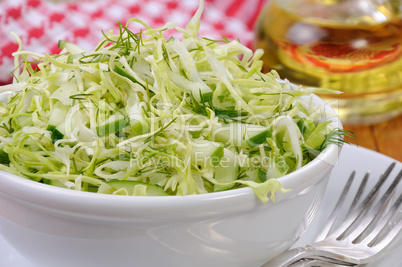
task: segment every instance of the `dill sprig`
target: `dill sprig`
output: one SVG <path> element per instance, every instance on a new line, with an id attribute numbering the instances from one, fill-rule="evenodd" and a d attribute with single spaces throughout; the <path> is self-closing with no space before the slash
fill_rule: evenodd
<path id="1" fill-rule="evenodd" d="M 175 122 L 177 118 L 175 118 L 168 123 L 164 125 L 157 131 L 153 134 L 145 139 L 144 142 L 145 143 L 151 142 L 151 141 L 155 140 L 155 138 L 159 135 L 167 128 L 173 123 Z"/>
<path id="2" fill-rule="evenodd" d="M 75 100 L 85 100 L 85 97 L 89 96 L 93 96 L 93 94 L 89 94 L 81 93 L 82 94 L 78 94 L 70 95 L 69 98 Z"/>
<path id="3" fill-rule="evenodd" d="M 350 142 L 344 139 L 347 137 L 351 138 L 356 142 L 355 136 L 353 131 L 342 129 L 334 129 L 327 134 L 325 135 L 324 140 L 321 145 L 318 149 L 313 149 L 309 147 L 307 147 L 303 145 L 302 147 L 304 156 L 306 157 L 305 160 L 310 161 L 317 157 L 322 151 L 330 145 L 333 144 L 340 146 L 344 144 L 350 144 Z"/>
<path id="4" fill-rule="evenodd" d="M 325 138 L 322 144 L 321 143 L 320 151 L 324 150 L 327 147 L 332 144 L 334 144 L 340 146 L 343 144 L 350 144 L 350 142 L 344 139 L 347 137 L 352 138 L 355 142 L 356 144 L 356 140 L 354 132 L 350 130 L 340 129 L 334 129 L 334 130 L 325 135 Z"/>
<path id="5" fill-rule="evenodd" d="M 225 35 L 221 34 L 221 35 L 223 39 L 221 40 L 216 40 L 204 37 L 201 38 L 205 40 L 206 40 L 210 42 L 208 45 L 210 45 L 216 43 L 229 43 L 232 41 L 229 41 Z"/>
<path id="6" fill-rule="evenodd" d="M 132 51 L 137 51 L 139 55 L 140 53 L 140 45 L 142 42 L 142 31 L 138 32 L 140 33 L 135 33 L 119 22 L 117 22 L 117 24 L 119 28 L 119 34 L 117 40 L 113 40 L 102 31 L 102 33 L 105 39 L 105 41 L 107 41 L 114 44 L 113 48 L 117 48 L 121 57 L 129 54 Z M 135 47 L 133 46 L 135 43 Z"/>
<path id="7" fill-rule="evenodd" d="M 165 61 L 170 69 L 172 70 L 171 66 L 170 65 L 169 58 L 169 54 L 165 45 L 162 44 L 161 49 L 162 47 L 162 54 Z"/>
<path id="8" fill-rule="evenodd" d="M 224 109 L 216 108 L 213 104 L 211 99 L 207 101 L 206 102 L 203 96 L 200 91 L 200 99 L 202 99 L 198 102 L 195 98 L 193 94 L 190 95 L 190 103 L 187 104 L 192 108 L 192 109 L 195 113 L 200 114 L 204 116 L 208 116 L 208 109 L 212 110 L 218 118 L 219 118 L 226 123 L 229 121 L 232 121 L 241 122 L 241 119 L 244 119 L 248 114 L 247 112 L 239 110 L 231 109 Z"/>

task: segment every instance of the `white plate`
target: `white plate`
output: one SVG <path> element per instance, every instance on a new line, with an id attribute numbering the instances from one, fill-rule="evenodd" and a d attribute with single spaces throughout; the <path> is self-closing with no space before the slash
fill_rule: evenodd
<path id="1" fill-rule="evenodd" d="M 356 169 L 356 176 L 349 193 L 351 197 L 346 199 L 343 211 L 347 211 L 347 204 L 350 204 L 354 195 L 350 193 L 356 192 L 360 182 L 367 171 L 371 171 L 366 192 L 371 189 L 370 185 L 374 185 L 378 178 L 393 161 L 397 163 L 387 182 L 383 186 L 384 191 L 391 182 L 391 178 L 395 177 L 402 168 L 402 163 L 377 152 L 365 148 L 349 145 L 345 145 L 342 150 L 338 164 L 334 169 L 331 175 L 329 183 L 323 200 L 316 216 L 307 230 L 295 245 L 294 247 L 301 246 L 314 241 L 314 237 L 316 237 L 325 224 L 326 221 L 333 209 L 344 186 L 352 171 Z M 379 256 L 376 260 L 371 263 L 366 265 L 366 267 L 391 267 L 402 266 L 402 230 L 392 243 Z M 402 217 L 402 209 L 400 207 L 397 218 Z M 396 192 L 400 194 L 402 190 L 401 183 Z"/>
<path id="2" fill-rule="evenodd" d="M 312 241 L 324 224 L 332 209 L 348 177 L 354 169 L 357 173 L 354 185 L 357 185 L 350 190 L 355 190 L 359 181 L 368 169 L 371 173 L 371 178 L 369 184 L 373 184 L 377 178 L 386 168 L 394 160 L 388 157 L 373 151 L 367 149 L 349 145 L 343 147 L 338 165 L 334 169 L 323 201 L 314 220 L 309 228 L 295 246 L 300 246 Z M 397 238 L 376 261 L 367 266 L 374 267 L 402 266 L 402 257 L 400 251 L 402 251 L 402 231 Z M 17 252 L 0 236 L 0 267 L 36 267 L 26 260 Z M 392 174 L 395 175 L 402 167 L 402 163 L 398 162 Z"/>

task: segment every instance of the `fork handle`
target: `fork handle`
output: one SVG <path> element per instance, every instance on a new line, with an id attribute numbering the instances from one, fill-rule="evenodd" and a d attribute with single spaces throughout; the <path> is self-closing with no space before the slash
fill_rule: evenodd
<path id="1" fill-rule="evenodd" d="M 303 259 L 309 258 L 310 259 L 328 259 L 328 261 L 332 261 L 334 263 L 344 264 L 346 266 L 354 266 L 350 262 L 344 261 L 340 256 L 340 255 L 329 252 L 310 246 L 304 247 L 298 247 L 287 251 L 270 260 L 270 261 L 266 263 L 261 267 L 287 267 Z"/>

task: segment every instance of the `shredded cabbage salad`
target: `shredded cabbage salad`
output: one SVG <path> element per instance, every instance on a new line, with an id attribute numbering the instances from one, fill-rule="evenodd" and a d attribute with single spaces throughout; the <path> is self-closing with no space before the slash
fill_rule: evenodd
<path id="1" fill-rule="evenodd" d="M 135 17 L 125 25 L 119 24 L 120 30 L 117 34 L 108 31 L 93 50 L 86 50 L 66 41 L 59 41 L 60 54 L 40 54 L 22 50 L 21 42 L 16 35 L 20 47 L 15 53 L 14 83 L 0 87 L 3 96 L 7 93 L 7 99 L 0 104 L 0 169 L 38 182 L 75 190 L 120 195 L 179 195 L 200 194 L 250 186 L 264 203 L 275 198 L 275 192 L 286 192 L 280 183 L 280 177 L 300 168 L 315 158 L 338 133 L 314 106 L 298 98 L 324 89 L 302 88 L 292 89 L 288 82 L 280 79 L 276 72 L 262 73 L 261 50 L 253 52 L 238 41 L 214 40 L 198 36 L 203 4 L 201 0 L 199 9 L 184 29 L 171 22 L 160 28 L 153 28 Z M 182 39 L 164 37 L 165 30 L 176 30 L 182 34 Z M 136 34 L 129 30 L 129 23 L 139 23 L 145 28 Z"/>

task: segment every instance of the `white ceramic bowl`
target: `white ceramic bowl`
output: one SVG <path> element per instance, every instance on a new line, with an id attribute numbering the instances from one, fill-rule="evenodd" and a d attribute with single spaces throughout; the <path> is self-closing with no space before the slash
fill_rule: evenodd
<path id="1" fill-rule="evenodd" d="M 253 189 L 245 188 L 201 195 L 157 197 L 132 197 L 79 192 L 50 186 L 18 177 L 8 173 L 0 172 L 0 232 L 13 247 L 28 259 L 40 267 L 52 266 L 140 266 L 207 267 L 242 266 L 247 267 L 260 266 L 268 260 L 289 248 L 304 232 L 313 218 L 322 199 L 331 170 L 336 164 L 340 150 L 339 146 L 331 145 L 314 160 L 298 170 L 279 179 L 283 186 L 292 190 L 286 193 L 277 193 L 276 203 L 270 202 L 263 204 L 254 194 Z M 316 96 L 315 103 L 325 107 L 325 111 L 334 113 L 332 109 Z M 341 128 L 341 122 L 334 116 L 333 124 Z"/>

